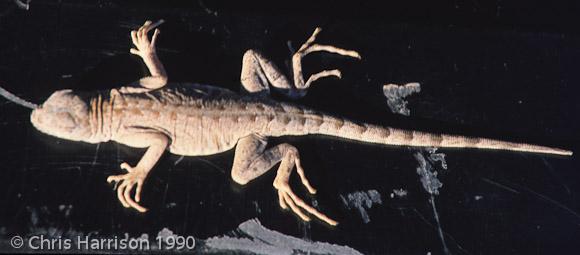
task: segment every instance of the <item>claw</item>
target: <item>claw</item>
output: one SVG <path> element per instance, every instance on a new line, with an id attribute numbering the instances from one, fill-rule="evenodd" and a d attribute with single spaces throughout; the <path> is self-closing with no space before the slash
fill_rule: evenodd
<path id="1" fill-rule="evenodd" d="M 134 170 L 133 169 L 128 163 L 125 162 L 121 164 L 120 167 L 120 168 L 125 170 L 130 173 Z"/>
<path id="2" fill-rule="evenodd" d="M 280 205 L 283 209 L 289 208 L 304 221 L 311 221 L 310 217 L 306 215 L 303 211 L 304 211 L 333 226 L 337 226 L 338 222 L 330 218 L 316 209 L 309 205 L 303 200 L 296 195 L 291 189 L 287 183 L 278 185 L 278 193 L 279 197 Z"/>
<path id="3" fill-rule="evenodd" d="M 296 165 L 297 171 L 300 177 L 302 183 L 308 190 L 311 194 L 316 194 L 316 189 L 312 187 L 305 175 L 305 172 L 301 165 L 300 161 L 298 158 L 296 161 Z"/>
<path id="4" fill-rule="evenodd" d="M 151 42 L 151 46 L 154 47 L 155 47 L 155 46 L 157 39 L 158 34 L 159 36 L 160 30 L 156 28 L 152 37 Z"/>
<path id="5" fill-rule="evenodd" d="M 303 220 L 308 222 L 309 220 L 310 222 L 310 217 L 303 213 L 294 202 L 292 198 L 288 195 L 288 193 L 281 192 L 281 194 L 285 201 L 290 207 L 294 213 L 295 213 Z"/>
<path id="6" fill-rule="evenodd" d="M 289 208 L 288 207 L 284 199 L 284 197 L 281 192 L 278 192 L 279 202 L 281 208 L 285 210 Z"/>
<path id="7" fill-rule="evenodd" d="M 306 177 L 303 167 L 302 167 L 299 154 L 295 147 L 286 145 L 288 146 L 282 148 L 284 156 L 285 155 L 278 169 L 277 175 L 273 183 L 274 188 L 278 191 L 279 203 L 281 208 L 286 209 L 290 208 L 295 214 L 305 221 L 311 221 L 309 214 L 333 226 L 337 225 L 338 223 L 308 204 L 294 193 L 289 184 L 289 179 L 294 167 L 296 167 L 298 173 L 303 184 L 308 190 L 312 194 L 316 193 L 316 189 L 313 188 Z"/>
<path id="8" fill-rule="evenodd" d="M 316 27 L 313 33 L 307 40 L 299 49 L 298 52 L 300 52 L 304 50 L 310 46 L 316 39 L 317 35 L 321 32 L 322 29 L 320 27 Z"/>
<path id="9" fill-rule="evenodd" d="M 161 19 L 156 22 L 150 25 L 149 30 L 150 28 L 150 30 L 155 28 L 159 26 L 165 22 L 163 19 Z"/>

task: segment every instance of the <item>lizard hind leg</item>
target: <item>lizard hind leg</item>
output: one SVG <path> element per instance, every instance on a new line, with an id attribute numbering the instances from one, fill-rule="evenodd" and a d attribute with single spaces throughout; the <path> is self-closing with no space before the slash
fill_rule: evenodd
<path id="1" fill-rule="evenodd" d="M 302 58 L 313 52 L 323 51 L 353 58 L 361 59 L 360 54 L 356 51 L 344 49 L 329 45 L 316 44 L 315 42 L 317 35 L 321 32 L 321 28 L 317 27 L 313 33 L 292 57 L 292 64 L 294 79 L 294 84 L 297 90 L 306 91 L 310 87 L 311 83 L 321 78 L 332 76 L 339 78 L 341 78 L 341 73 L 339 69 L 326 70 L 313 74 L 305 81 L 304 80 L 302 69 Z"/>
<path id="2" fill-rule="evenodd" d="M 288 97 L 294 99 L 300 98 L 306 95 L 308 89 L 313 82 L 321 78 L 332 76 L 340 78 L 342 73 L 337 69 L 331 70 L 325 70 L 311 75 L 305 83 L 302 71 L 302 58 L 313 52 L 324 51 L 350 57 L 361 59 L 360 55 L 355 51 L 347 50 L 328 45 L 315 44 L 314 42 L 321 29 L 317 28 L 309 39 L 302 45 L 298 51 L 294 53 L 292 58 L 293 78 L 293 82 L 288 79 L 273 62 L 266 58 L 263 54 L 256 50 L 249 50 L 245 52 L 242 62 L 242 68 L 240 80 L 243 88 L 243 92 L 260 97 L 267 97 L 270 93 L 270 84 L 275 90 L 284 94 Z"/>
<path id="3" fill-rule="evenodd" d="M 243 185 L 265 173 L 275 165 L 280 163 L 273 185 L 278 192 L 280 206 L 284 209 L 290 209 L 304 221 L 310 221 L 310 218 L 304 211 L 331 225 L 337 225 L 338 223 L 306 203 L 294 193 L 289 185 L 289 179 L 295 166 L 303 184 L 312 195 L 317 191 L 311 186 L 304 173 L 304 170 L 301 165 L 298 150 L 293 146 L 286 143 L 278 145 L 269 149 L 265 149 L 267 142 L 266 138 L 256 135 L 250 135 L 239 140 L 237 145 L 231 174 L 234 181 Z"/>
<path id="4" fill-rule="evenodd" d="M 271 83 L 274 87 L 285 87 L 290 88 L 292 87 L 289 81 L 282 73 L 277 66 L 268 59 L 260 52 L 256 50 L 247 50 L 244 55 L 242 61 L 242 67 L 240 81 L 242 85 L 242 91 L 254 96 L 263 97 L 268 97 L 270 94 L 269 84 Z"/>

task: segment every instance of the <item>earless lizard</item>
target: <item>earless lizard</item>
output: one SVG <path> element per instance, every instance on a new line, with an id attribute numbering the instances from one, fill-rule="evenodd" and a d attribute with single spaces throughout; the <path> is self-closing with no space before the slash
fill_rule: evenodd
<path id="1" fill-rule="evenodd" d="M 249 50 L 244 54 L 241 75 L 242 94 L 238 94 L 217 87 L 195 84 L 167 86 L 168 78 L 165 70 L 156 53 L 155 46 L 159 33 L 155 27 L 163 23 L 147 21 L 137 30 L 130 33 L 135 48 L 130 48 L 130 53 L 140 56 L 148 68 L 151 75 L 139 80 L 136 85 L 85 95 L 68 90 L 55 91 L 41 106 L 30 104 L 32 110 L 31 123 L 41 132 L 65 139 L 93 143 L 113 141 L 132 147 L 148 148 L 135 167 L 125 162 L 119 166 L 128 173 L 108 177 L 107 182 L 117 182 L 117 197 L 123 206 L 144 212 L 148 209 L 140 205 L 143 184 L 150 171 L 165 151 L 184 156 L 194 156 L 215 154 L 235 148 L 235 153 L 231 176 L 235 182 L 244 185 L 260 176 L 279 163 L 278 169 L 273 184 L 278 193 L 279 205 L 285 209 L 289 208 L 306 222 L 313 216 L 331 225 L 337 225 L 335 221 L 306 203 L 294 193 L 289 185 L 289 179 L 295 167 L 303 184 L 312 195 L 316 192 L 307 179 L 296 147 L 286 143 L 267 148 L 268 137 L 299 136 L 315 134 L 337 137 L 374 144 L 419 147 L 474 148 L 570 155 L 572 151 L 535 145 L 480 138 L 412 131 L 361 123 L 333 116 L 293 104 L 274 101 L 269 97 L 271 87 L 291 98 L 299 98 L 305 95 L 311 84 L 318 79 L 330 76 L 341 77 L 340 70 L 326 70 L 312 75 L 305 81 L 303 77 L 301 62 L 302 58 L 312 52 L 323 51 L 359 59 L 360 55 L 355 51 L 314 43 L 321 28 L 317 29 L 292 57 L 293 81 L 289 80 L 273 63 L 256 50 Z M 152 39 L 148 39 L 148 32 L 153 31 Z"/>

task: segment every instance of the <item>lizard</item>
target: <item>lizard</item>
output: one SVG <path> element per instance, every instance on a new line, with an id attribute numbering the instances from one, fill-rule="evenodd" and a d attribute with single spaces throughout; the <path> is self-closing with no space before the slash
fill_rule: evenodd
<path id="1" fill-rule="evenodd" d="M 30 118 L 32 125 L 41 132 L 63 139 L 91 143 L 112 141 L 132 147 L 147 149 L 137 164 L 133 166 L 125 162 L 120 165 L 126 174 L 108 176 L 107 182 L 115 184 L 117 198 L 124 207 L 146 213 L 147 209 L 140 204 L 143 186 L 148 175 L 165 151 L 178 155 L 191 156 L 209 155 L 235 149 L 231 175 L 232 180 L 241 185 L 246 185 L 279 164 L 273 186 L 277 191 L 280 208 L 289 209 L 304 221 L 310 221 L 312 216 L 331 225 L 337 225 L 337 222 L 308 204 L 294 193 L 289 184 L 289 179 L 295 168 L 302 183 L 311 195 L 317 192 L 307 179 L 297 148 L 286 142 L 267 148 L 269 137 L 323 135 L 379 145 L 395 146 L 489 149 L 563 155 L 572 155 L 572 151 L 524 143 L 517 143 L 478 137 L 430 133 L 358 122 L 327 114 L 288 102 L 279 102 L 270 98 L 270 87 L 292 99 L 304 97 L 312 83 L 321 78 L 332 76 L 342 78 L 340 69 L 326 70 L 313 74 L 305 81 L 303 76 L 301 59 L 312 52 L 328 52 L 361 60 L 361 55 L 357 52 L 314 42 L 322 29 L 318 28 L 292 56 L 292 81 L 258 50 L 248 50 L 244 53 L 240 78 L 241 93 L 213 86 L 197 84 L 168 85 L 168 76 L 156 52 L 156 43 L 160 31 L 157 27 L 164 21 L 147 21 L 139 29 L 130 31 L 133 46 L 129 53 L 139 56 L 148 68 L 150 75 L 142 78 L 132 85 L 86 95 L 79 94 L 69 89 L 56 91 L 40 106 L 25 101 L 0 88 L 0 94 L 13 101 L 33 109 Z M 148 34 L 154 31 L 150 40 Z"/>

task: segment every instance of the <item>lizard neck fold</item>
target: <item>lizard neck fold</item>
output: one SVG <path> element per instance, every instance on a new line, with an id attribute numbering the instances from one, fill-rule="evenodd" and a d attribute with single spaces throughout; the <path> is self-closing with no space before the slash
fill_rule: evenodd
<path id="1" fill-rule="evenodd" d="M 113 121 L 115 94 L 111 92 L 111 96 L 107 99 L 105 98 L 99 93 L 98 95 L 90 99 L 89 122 L 91 132 L 90 141 L 96 143 L 109 141 L 113 135 Z"/>

